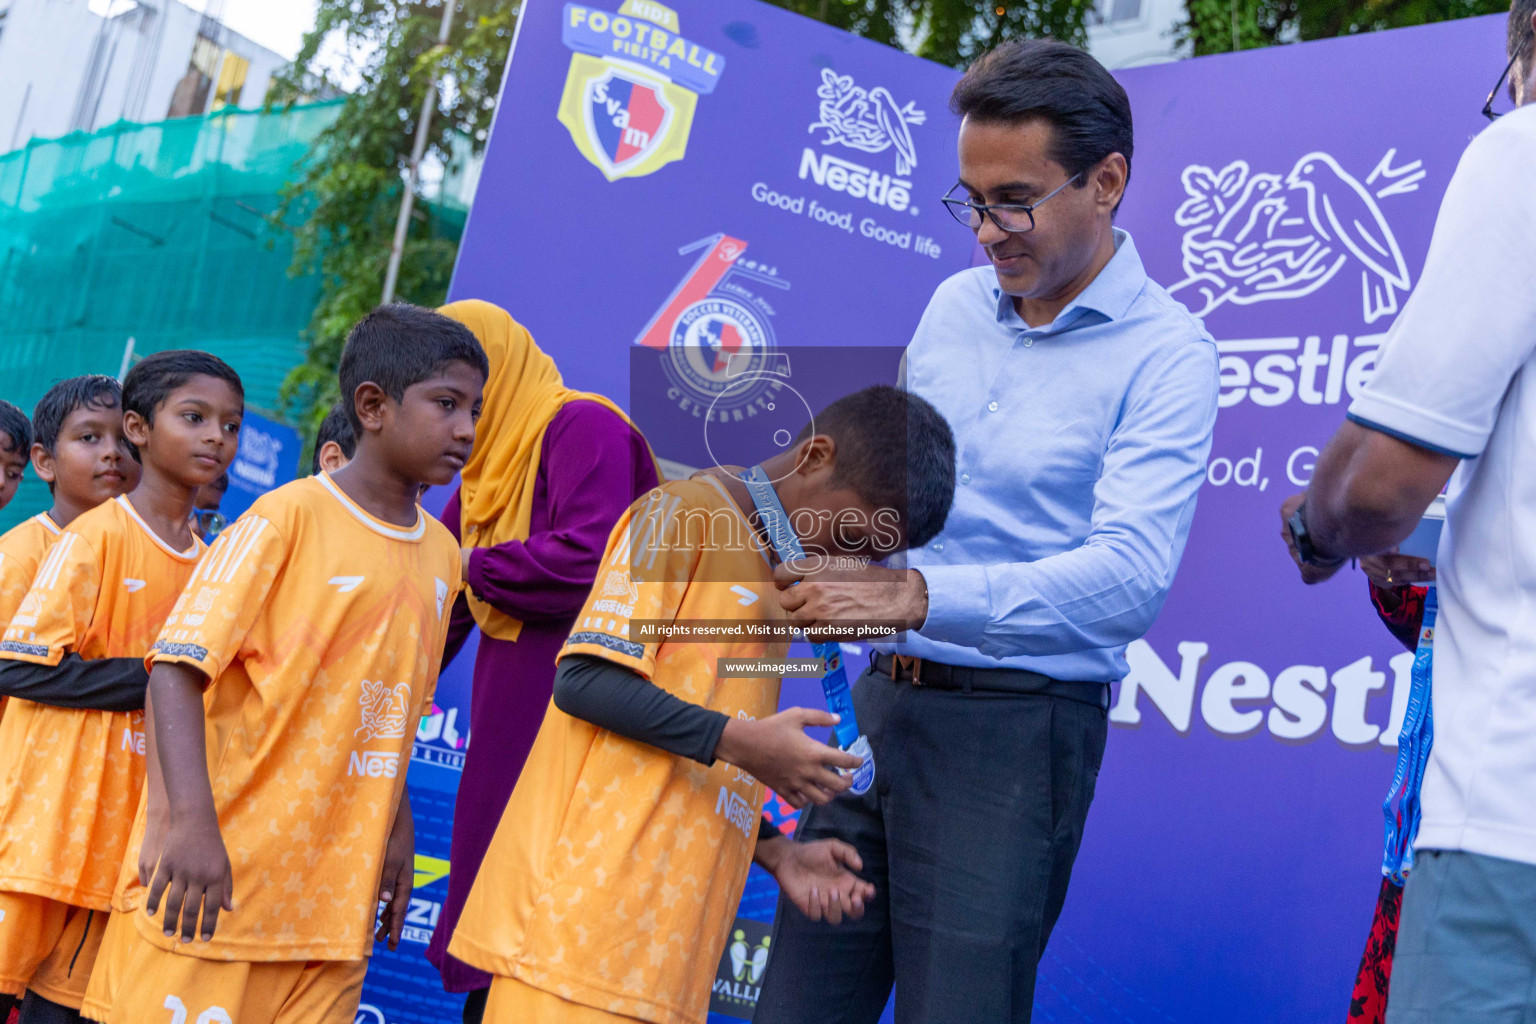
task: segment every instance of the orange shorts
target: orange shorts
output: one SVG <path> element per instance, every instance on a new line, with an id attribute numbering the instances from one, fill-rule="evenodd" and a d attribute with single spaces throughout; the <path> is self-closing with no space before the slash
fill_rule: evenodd
<path id="1" fill-rule="evenodd" d="M 104 932 L 107 915 L 31 894 L 0 891 L 0 995 L 22 996 L 28 988 L 50 1001 L 72 1009 L 80 1008 Z"/>
<path id="2" fill-rule="evenodd" d="M 123 921 L 133 936 L 119 965 L 122 971 L 106 1015 L 106 1024 L 350 1024 L 354 1024 L 368 961 L 270 962 L 217 961 L 159 949 L 138 934 L 131 921 Z"/>
<path id="3" fill-rule="evenodd" d="M 84 999 L 79 1008 L 81 1016 L 100 1023 L 106 1021 L 117 990 L 125 975 L 127 963 L 139 938 L 131 912 L 114 911 L 110 915 L 103 933 L 100 946 Z"/>
<path id="4" fill-rule="evenodd" d="M 493 976 L 482 1024 L 618 1024 L 634 1020 L 563 999 L 558 996 L 509 977 Z"/>

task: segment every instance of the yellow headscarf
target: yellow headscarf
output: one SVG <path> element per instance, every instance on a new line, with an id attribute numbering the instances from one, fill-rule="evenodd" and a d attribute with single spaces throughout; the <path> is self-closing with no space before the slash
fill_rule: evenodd
<path id="1" fill-rule="evenodd" d="M 567 388 L 553 360 L 538 347 L 530 333 L 505 310 L 485 301 L 467 300 L 445 305 L 439 312 L 469 327 L 486 352 L 490 368 L 473 453 L 461 473 L 461 537 L 464 547 L 488 547 L 528 538 L 543 439 L 550 422 L 566 403 L 579 400 L 598 402 L 629 422 L 628 417 L 608 397 Z M 490 606 L 470 592 L 466 592 L 475 620 L 485 634 L 510 642 L 518 638 L 523 622 Z"/>

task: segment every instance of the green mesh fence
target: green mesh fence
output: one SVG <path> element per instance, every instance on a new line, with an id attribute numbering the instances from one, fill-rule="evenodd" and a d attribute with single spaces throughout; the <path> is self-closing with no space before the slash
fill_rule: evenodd
<path id="1" fill-rule="evenodd" d="M 287 276 L 293 250 L 287 232 L 268 223 L 284 184 L 297 176 L 317 135 L 335 119 L 341 100 L 273 112 L 231 111 L 152 124 L 120 123 L 91 134 L 79 133 L 0 155 L 0 395 L 27 410 L 58 379 L 89 371 L 118 376 L 130 343 L 137 357 L 167 348 L 196 347 L 219 354 L 241 373 L 251 407 L 271 409 L 286 371 L 302 358 L 301 330 L 308 323 L 317 291 L 316 281 Z M 0 530 L 47 506 L 47 490 L 29 471 L 22 490 L 0 517 Z"/>

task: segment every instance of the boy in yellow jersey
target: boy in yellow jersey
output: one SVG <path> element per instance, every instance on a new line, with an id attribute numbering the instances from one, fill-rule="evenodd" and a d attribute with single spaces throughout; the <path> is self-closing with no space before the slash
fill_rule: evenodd
<path id="1" fill-rule="evenodd" d="M 32 443 L 32 429 L 26 415 L 11 402 L 0 400 L 0 509 L 4 508 L 14 497 L 22 479 Z"/>
<path id="2" fill-rule="evenodd" d="M 80 514 L 133 488 L 139 480 L 138 464 L 128 455 L 122 431 L 121 387 L 115 379 L 100 375 L 89 375 L 63 380 L 49 389 L 34 408 L 31 459 L 36 475 L 49 485 L 53 506 L 0 536 L 0 624 L 8 625 L 29 588 L 48 547 Z M 81 680 L 64 677 L 50 669 L 23 662 L 0 661 L 0 716 L 8 694 L 48 704 L 50 694 L 69 694 L 77 691 Z M 81 662 L 82 668 L 92 669 L 100 663 Z"/>
<path id="3" fill-rule="evenodd" d="M 561 655 L 555 697 L 468 900 L 449 952 L 495 976 L 483 1018 L 489 1024 L 603 1024 L 625 1020 L 703 1024 L 718 963 L 753 855 L 803 912 L 839 921 L 844 911 L 858 917 L 874 889 L 854 874 L 862 865 L 852 847 L 840 842 L 792 843 L 772 830 L 758 841 L 764 784 L 795 804 L 826 803 L 850 785 L 836 770 L 859 767 L 860 758 L 808 738 L 803 726 L 833 724 L 834 715 L 798 708 L 777 714 L 779 677 L 721 678 L 718 663 L 724 658 L 782 658 L 787 648 L 771 569 L 775 560 L 738 470 L 717 469 L 659 487 L 633 507 L 614 529 L 594 589 Z M 948 426 L 927 402 L 891 388 L 872 388 L 836 402 L 787 451 L 763 464 L 795 529 L 810 552 L 882 557 L 938 533 L 954 493 L 954 445 Z M 646 623 L 693 630 L 728 624 L 726 633 L 655 640 Z M 908 481 L 908 465 L 934 467 L 928 480 Z"/>
<path id="4" fill-rule="evenodd" d="M 352 1024 L 374 938 L 399 943 L 413 879 L 414 838 L 404 782 L 416 725 L 433 692 L 460 570 L 460 553 L 450 532 L 416 505 L 419 486 L 449 483 L 470 454 L 487 366 L 484 352 L 467 328 L 429 311 L 397 304 L 381 307 L 354 327 L 342 356 L 340 377 L 358 439 L 354 460 L 336 472 L 298 480 L 265 495 L 221 535 L 186 588 L 149 655 L 151 708 L 170 819 L 152 880 L 105 1016 L 111 1024 L 168 1024 L 185 1020 L 250 1024 Z M 388 903 L 376 934 L 374 923 L 379 900 Z"/>
<path id="5" fill-rule="evenodd" d="M 12 701 L 0 726 L 0 931 L 0 991 L 15 997 L 27 990 L 23 1019 L 54 1020 L 81 1004 L 144 780 L 143 711 L 145 678 L 142 662 L 203 550 L 187 523 L 195 490 L 223 472 L 234 455 L 244 405 L 239 378 L 225 363 L 205 353 L 180 351 L 153 354 L 131 370 L 123 386 L 123 432 L 143 470 L 135 490 L 80 514 L 51 546 L 0 644 L 0 658 L 31 664 L 61 676 L 82 673 L 82 662 L 119 677 L 115 686 L 81 697 L 99 710 Z"/>

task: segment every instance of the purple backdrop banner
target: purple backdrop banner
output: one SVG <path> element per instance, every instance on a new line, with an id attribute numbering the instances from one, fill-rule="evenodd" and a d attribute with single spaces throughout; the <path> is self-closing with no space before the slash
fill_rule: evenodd
<path id="1" fill-rule="evenodd" d="M 1359 573 L 1310 592 L 1298 583 L 1277 537 L 1279 502 L 1306 483 L 1314 458 L 1373 366 L 1380 339 L 1418 279 L 1439 200 L 1503 57 L 1502 18 L 1496 17 L 1125 71 L 1138 131 L 1130 191 L 1120 214 L 1151 274 L 1204 319 L 1221 346 L 1222 404 L 1209 478 L 1174 594 L 1153 633 L 1130 650 L 1131 675 L 1116 691 L 1109 748 L 1065 913 L 1041 967 L 1037 1021 L 1189 1022 L 1343 1021 L 1379 878 L 1382 797 L 1389 781 L 1411 661 L 1375 620 Z M 749 0 L 593 1 L 528 0 L 451 294 L 506 305 L 558 361 L 571 385 L 605 392 L 631 409 L 634 359 L 661 359 L 675 388 L 641 418 L 660 455 L 689 466 L 709 461 L 688 387 L 721 396 L 728 357 L 819 346 L 866 347 L 872 356 L 847 371 L 850 387 L 894 374 L 888 353 L 906 342 L 936 284 L 972 263 L 973 240 L 938 204 L 956 177 L 955 124 L 946 101 L 958 74 Z M 439 691 L 437 720 L 424 727 L 411 789 L 451 794 L 450 762 L 468 735 L 465 658 Z M 761 932 L 744 926 L 722 966 L 715 1009 L 750 1014 Z M 402 974 L 369 981 L 370 1021 L 432 1020 Z M 772 917 L 772 884 L 755 874 L 742 905 L 743 921 Z M 815 682 L 786 684 L 786 703 L 820 703 Z"/>

